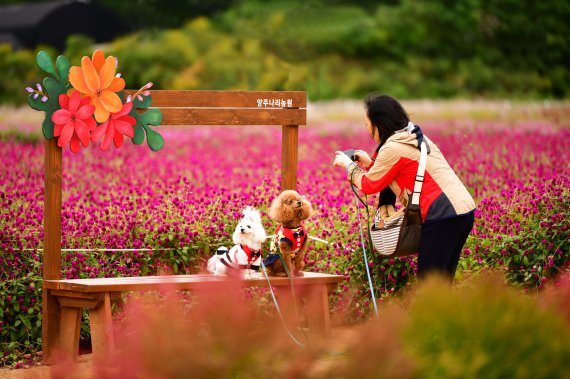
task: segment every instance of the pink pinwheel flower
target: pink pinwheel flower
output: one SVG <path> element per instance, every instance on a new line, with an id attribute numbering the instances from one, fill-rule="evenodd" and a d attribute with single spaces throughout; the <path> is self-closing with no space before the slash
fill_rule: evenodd
<path id="1" fill-rule="evenodd" d="M 137 120 L 133 117 L 128 115 L 132 108 L 132 101 L 124 104 L 119 112 L 111 113 L 109 119 L 101 124 L 92 132 L 91 137 L 92 141 L 96 142 L 104 136 L 101 146 L 101 150 L 108 150 L 112 140 L 118 149 L 122 146 L 124 139 L 124 135 L 133 138 L 134 134 L 134 126 Z"/>
<path id="2" fill-rule="evenodd" d="M 80 92 L 75 92 L 70 96 L 62 93 L 59 97 L 60 109 L 53 113 L 52 120 L 55 124 L 54 135 L 58 137 L 58 146 L 63 147 L 69 143 L 71 151 L 75 153 L 80 150 L 81 144 L 86 148 L 89 144 L 91 131 L 95 129 L 96 123 L 92 116 L 95 110 L 94 106 L 90 104 L 91 100 L 88 96 L 81 98 Z"/>

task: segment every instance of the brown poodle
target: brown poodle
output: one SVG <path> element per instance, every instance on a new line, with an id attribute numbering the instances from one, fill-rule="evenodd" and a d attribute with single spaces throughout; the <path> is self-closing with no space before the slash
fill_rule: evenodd
<path id="1" fill-rule="evenodd" d="M 269 217 L 278 224 L 272 244 L 272 253 L 265 259 L 264 263 L 267 269 L 268 275 L 275 276 L 286 276 L 287 274 L 278 253 L 280 252 L 286 264 L 290 274 L 294 276 L 303 276 L 302 270 L 304 266 L 304 260 L 308 247 L 308 233 L 302 223 L 313 214 L 311 204 L 294 190 L 285 190 L 278 197 L 274 199 L 269 210 Z"/>

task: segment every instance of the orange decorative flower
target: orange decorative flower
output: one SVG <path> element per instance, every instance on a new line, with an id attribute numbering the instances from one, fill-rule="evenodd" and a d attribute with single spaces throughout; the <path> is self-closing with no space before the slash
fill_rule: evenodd
<path id="1" fill-rule="evenodd" d="M 100 123 L 104 122 L 109 119 L 109 115 L 120 111 L 122 107 L 122 101 L 116 93 L 124 89 L 125 85 L 125 81 L 121 78 L 115 77 L 115 73 L 117 61 L 115 57 L 110 56 L 105 59 L 104 53 L 100 50 L 96 50 L 93 54 L 92 59 L 86 56 L 81 59 L 81 67 L 76 66 L 70 67 L 69 80 L 71 84 L 75 89 L 91 98 L 91 103 L 95 108 L 95 119 Z"/>
<path id="2" fill-rule="evenodd" d="M 129 102 L 122 106 L 122 108 L 119 112 L 111 114 L 108 120 L 99 125 L 91 134 L 91 138 L 93 142 L 97 142 L 104 135 L 101 147 L 102 150 L 107 150 L 110 146 L 112 140 L 115 145 L 118 149 L 122 146 L 125 136 L 132 138 L 134 137 L 134 126 L 136 123 L 136 119 L 128 114 L 132 109 L 133 103 Z"/>
<path id="3" fill-rule="evenodd" d="M 59 97 L 59 101 L 61 108 L 53 113 L 52 120 L 55 124 L 54 135 L 59 137 L 58 142 L 58 146 L 63 147 L 69 143 L 71 151 L 75 153 L 79 151 L 81 143 L 86 148 L 89 144 L 91 135 L 91 131 L 95 129 L 96 123 L 92 116 L 94 112 L 94 106 L 90 104 L 90 97 L 85 97 L 81 98 L 81 94 L 76 91 L 70 96 L 62 93 Z"/>

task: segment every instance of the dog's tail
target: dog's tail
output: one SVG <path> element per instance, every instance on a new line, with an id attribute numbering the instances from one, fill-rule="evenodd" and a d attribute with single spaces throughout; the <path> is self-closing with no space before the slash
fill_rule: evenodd
<path id="1" fill-rule="evenodd" d="M 216 264 L 223 256 L 225 254 L 229 251 L 228 250 L 225 246 L 221 246 L 216 250 L 215 254 L 211 257 L 209 259 L 207 263 L 207 269 L 210 273 L 215 274 L 216 270 Z"/>
<path id="2" fill-rule="evenodd" d="M 207 271 L 213 274 L 215 273 L 216 263 L 218 262 L 219 258 L 217 255 L 212 255 L 214 256 L 210 257 L 207 263 Z"/>

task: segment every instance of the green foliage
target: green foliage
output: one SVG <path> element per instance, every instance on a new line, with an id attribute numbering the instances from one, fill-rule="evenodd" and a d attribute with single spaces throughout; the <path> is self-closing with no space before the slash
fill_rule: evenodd
<path id="1" fill-rule="evenodd" d="M 167 89 L 176 74 L 182 70 L 185 65 L 184 51 L 188 46 L 178 46 L 177 43 L 188 43 L 188 41 L 175 40 L 170 36 L 174 33 L 176 36 L 179 32 L 160 32 L 149 31 L 131 35 L 119 39 L 112 44 L 106 52 L 119 58 L 119 67 L 126 81 L 126 88 L 139 88 L 149 82 L 153 82 L 158 87 L 162 89 Z"/>
<path id="2" fill-rule="evenodd" d="M 79 65 L 81 61 L 82 57 L 87 56 L 91 57 L 93 53 L 95 41 L 93 39 L 86 37 L 82 35 L 72 35 L 67 38 L 65 47 L 64 54 L 69 60 L 69 61 L 74 63 L 74 65 Z"/>
<path id="3" fill-rule="evenodd" d="M 482 6 L 488 44 L 494 49 L 498 50 L 498 55 L 503 62 L 502 66 L 517 69 L 523 69 L 528 75 L 535 71 L 546 81 L 544 92 L 548 92 L 557 97 L 568 96 L 570 79 L 567 62 L 570 60 L 569 27 L 566 21 L 570 16 L 570 5 L 563 1 L 547 1 L 537 2 L 529 0 L 522 1 L 508 0 L 482 1 Z"/>
<path id="4" fill-rule="evenodd" d="M 566 341 L 570 335 L 570 326 L 561 314 L 560 307 L 568 311 L 570 283 L 567 276 L 558 287 L 548 287 L 549 297 L 537 299 L 505 286 L 502 280 L 485 275 L 478 278 L 466 286 L 451 288 L 447 281 L 434 278 L 414 287 L 414 292 L 408 294 L 408 302 L 392 302 L 381 307 L 379 319 L 373 318 L 366 323 L 352 328 L 350 339 L 344 349 L 346 356 L 334 363 L 323 377 L 330 378 L 492 378 L 564 378 L 570 374 L 570 347 Z"/>
<path id="5" fill-rule="evenodd" d="M 564 378 L 570 375 L 570 328 L 562 316 L 554 310 L 542 310 L 533 299 L 506 287 L 501 280 L 486 280 L 478 280 L 469 287 L 454 291 L 444 282 L 431 282 L 421 287 L 412 302 L 409 312 L 409 324 L 404 328 L 406 343 L 417 363 L 421 378 Z"/>
<path id="6" fill-rule="evenodd" d="M 6 260 L 0 260 L 0 352 L 0 366 L 19 367 L 23 365 L 31 365 L 41 360 L 37 352 L 41 350 L 41 340 L 42 330 L 41 321 L 42 287 L 41 256 L 36 252 L 19 252 L 17 248 L 7 247 L 2 249 L 2 256 Z M 172 233 L 160 233 L 156 235 L 150 230 L 144 241 L 157 250 L 151 252 L 127 253 L 116 251 L 102 253 L 92 252 L 84 253 L 62 253 L 62 277 L 94 278 L 107 276 L 116 277 L 131 275 L 156 275 L 160 273 L 169 273 L 178 274 L 197 273 L 204 264 L 204 259 L 211 255 L 208 243 L 196 241 L 192 244 L 183 246 Z M 85 312 L 81 329 L 81 339 L 86 342 L 90 334 L 87 315 Z"/>
<path id="7" fill-rule="evenodd" d="M 301 0 L 271 1 L 253 0 L 227 3 L 211 2 L 204 6 L 191 2 L 174 7 L 151 1 L 133 8 L 130 0 L 114 7 L 117 12 L 128 14 L 132 23 L 148 28 L 112 42 L 105 50 L 119 57 L 129 88 L 137 88 L 150 81 L 164 89 L 308 90 L 311 100 L 338 98 L 358 98 L 375 89 L 403 98 L 454 97 L 565 98 L 570 91 L 570 75 L 567 63 L 570 59 L 570 26 L 565 20 L 570 18 L 570 6 L 565 1 L 499 0 L 480 0 L 427 2 L 415 0 L 372 2 Z M 13 52 L 5 45 L 0 51 L 0 69 L 9 73 L 0 87 L 0 102 L 22 103 L 24 96 L 18 91 L 36 77 L 27 51 Z M 85 37 L 71 36 L 67 41 L 66 54 L 72 62 L 91 54 L 93 41 Z M 160 25 L 180 28 L 160 31 L 151 27 Z M 182 23 L 189 14 L 191 22 Z M 211 19 L 200 15 L 213 15 Z"/>
<path id="8" fill-rule="evenodd" d="M 494 19 L 501 21 L 498 30 L 509 29 L 511 21 L 503 22 L 502 1 L 486 5 L 480 0 L 464 2 L 422 2 L 407 0 L 395 5 L 380 4 L 371 15 L 358 5 L 334 4 L 317 1 L 246 1 L 230 9 L 212 22 L 200 18 L 187 25 L 181 32 L 146 33 L 134 43 L 128 43 L 129 51 L 133 46 L 157 43 L 157 48 L 144 47 L 143 52 L 154 51 L 161 70 L 161 77 L 146 77 L 168 88 L 259 89 L 292 89 L 307 90 L 312 100 L 360 96 L 373 90 L 388 92 L 400 97 L 501 96 L 518 97 L 566 96 L 567 86 L 568 71 L 559 67 L 568 55 L 568 47 L 562 44 L 566 23 L 555 22 L 557 16 L 545 15 L 544 24 L 538 27 L 536 35 L 544 40 L 548 34 L 557 46 L 547 70 L 540 70 L 540 63 L 520 65 L 503 46 L 525 44 L 522 35 L 513 31 L 500 39 L 490 32 Z M 514 8 L 526 16 L 527 6 L 523 4 Z M 513 20 L 513 30 L 522 25 Z M 545 51 L 533 50 L 539 57 Z M 139 57 L 138 64 L 149 61 Z M 519 22 L 527 25 L 524 16 Z"/>
<path id="9" fill-rule="evenodd" d="M 36 134 L 28 133 L 16 130 L 0 130 L 0 141 L 9 141 L 13 140 L 25 144 L 35 144 L 40 142 L 40 135 Z"/>
<path id="10" fill-rule="evenodd" d="M 543 184 L 547 190 L 538 197 L 534 192 L 523 189 L 509 195 L 513 204 L 523 204 L 524 208 L 513 207 L 505 209 L 497 208 L 502 218 L 508 221 L 509 229 L 516 228 L 517 233 L 492 232 L 493 225 L 484 225 L 480 227 L 482 232 L 496 235 L 494 239 L 470 237 L 466 245 L 470 251 L 469 255 L 463 257 L 460 263 L 462 268 L 479 270 L 489 266 L 495 267 L 502 266 L 506 268 L 506 278 L 510 284 L 532 290 L 542 289 L 545 283 L 557 277 L 566 266 L 569 259 L 570 243 L 569 221 L 570 217 L 570 191 L 561 180 L 550 180 Z M 481 204 L 486 210 L 496 205 L 494 200 Z"/>
<path id="11" fill-rule="evenodd" d="M 101 0 L 100 3 L 118 14 L 122 21 L 126 22 L 132 29 L 180 27 L 187 19 L 203 15 L 209 16 L 220 12 L 232 6 L 236 1 L 234 0 L 210 0 L 206 1 L 200 0 L 168 1 L 158 0 Z"/>
<path id="12" fill-rule="evenodd" d="M 506 276 L 511 283 L 531 288 L 541 288 L 546 281 L 557 276 L 561 267 L 565 265 L 568 260 L 568 251 L 570 251 L 570 240 L 567 233 L 569 217 L 567 212 L 553 214 L 541 220 L 537 217 L 529 223 L 528 228 L 522 234 L 508 238 L 503 238 L 501 242 L 494 247 L 507 257 L 504 262 L 508 269 Z M 566 210 L 568 210 L 569 203 L 567 197 Z"/>
<path id="13" fill-rule="evenodd" d="M 17 258 L 26 260 L 28 271 L 19 273 L 15 276 L 5 276 L 3 271 L 0 282 L 0 349 L 3 353 L 0 357 L 0 366 L 13 364 L 25 357 L 33 361 L 32 355 L 41 349 L 41 331 L 42 327 L 41 320 L 41 293 L 42 283 L 39 259 L 33 255 L 21 255 Z"/>
<path id="14" fill-rule="evenodd" d="M 2 80 L 0 80 L 0 103 L 13 104 L 21 104 L 26 101 L 27 95 L 24 89 L 26 83 L 30 83 L 40 78 L 35 76 L 34 54 L 30 51 L 23 50 L 17 51 L 13 51 L 9 44 L 0 44 L 0 71 L 2 74 Z"/>
<path id="15" fill-rule="evenodd" d="M 355 47 L 353 43 L 346 43 L 364 31 L 370 26 L 372 21 L 365 11 L 356 6 L 339 5 L 331 6 L 322 2 L 308 1 L 301 2 L 288 0 L 276 2 L 249 1 L 245 2 L 225 13 L 221 19 L 222 25 L 225 29 L 247 39 L 260 39 L 265 49 L 290 62 L 302 62 L 319 57 L 323 54 L 334 53 L 349 56 L 353 55 Z"/>

